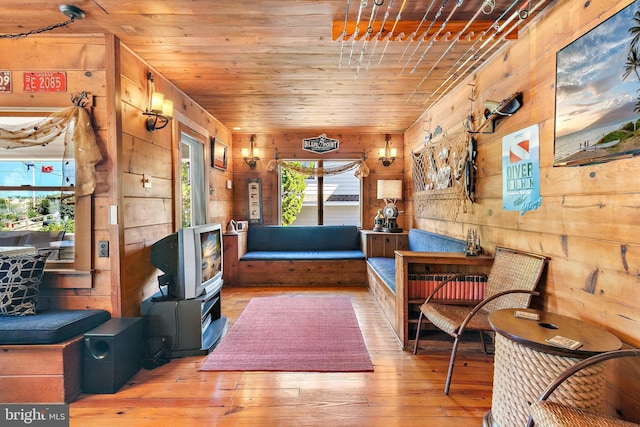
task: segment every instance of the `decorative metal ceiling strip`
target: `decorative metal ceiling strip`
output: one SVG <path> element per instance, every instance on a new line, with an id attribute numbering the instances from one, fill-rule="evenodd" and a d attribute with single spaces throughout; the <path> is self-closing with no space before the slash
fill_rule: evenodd
<path id="1" fill-rule="evenodd" d="M 500 15 L 492 24 L 492 25 L 483 32 L 483 37 L 485 37 L 489 31 L 493 30 L 495 33 L 500 27 L 500 21 L 513 7 L 517 2 L 522 0 L 514 0 L 507 10 Z M 469 57 L 465 63 L 470 60 L 490 42 L 493 36 L 488 39 L 484 39 L 484 43 L 480 47 L 473 56 Z M 462 68 L 463 64 L 460 68 L 446 79 L 431 95 L 432 96 L 450 79 Z M 409 96 L 405 102 L 408 102 L 412 97 L 418 90 L 421 85 L 424 81 L 424 80 L 418 84 L 414 90 Z M 478 39 L 471 48 L 466 51 L 456 62 L 456 64 L 468 53 L 474 50 L 471 49 L 482 39 Z M 523 4 L 528 2 L 531 0 L 524 0 Z M 422 103 L 428 102 L 429 98 Z M 450 69 L 448 72 L 452 71 Z"/>
<path id="2" fill-rule="evenodd" d="M 462 4 L 463 4 L 464 0 L 458 0 L 455 6 L 442 24 L 438 30 L 431 39 L 429 44 L 416 63 L 412 69 L 410 73 L 414 73 L 419 65 L 422 61 L 427 53 L 433 45 L 436 39 L 440 34 L 441 32 L 446 26 L 450 20 L 453 15 Z"/>
<path id="3" fill-rule="evenodd" d="M 485 40 L 486 35 L 492 30 L 497 30 L 500 26 L 500 22 L 509 12 L 520 0 L 513 0 L 512 2 L 503 12 L 493 23 L 489 28 L 482 32 L 482 37 L 476 39 L 474 43 L 462 54 L 456 62 L 452 65 L 447 73 L 450 73 L 467 54 L 474 51 L 477 44 L 483 40 Z M 522 4 L 528 4 L 531 0 L 524 0 Z M 488 2 L 486 0 L 483 6 Z"/>
<path id="4" fill-rule="evenodd" d="M 361 0 L 357 18 L 356 23 L 355 29 L 352 41 L 348 64 L 350 65 L 353 54 L 354 48 L 358 37 L 359 31 L 359 27 L 362 15 L 364 8 L 366 8 L 367 4 L 367 0 Z"/>
<path id="5" fill-rule="evenodd" d="M 439 58 L 432 66 L 428 73 L 424 76 L 418 85 L 418 87 L 428 78 L 430 77 L 432 73 L 435 68 L 450 51 L 464 33 L 483 11 L 484 7 L 484 2 L 473 16 L 467 23 L 464 28 L 459 31 L 454 37 L 452 41 Z"/>
<path id="6" fill-rule="evenodd" d="M 366 49 L 369 38 L 369 35 L 373 33 L 373 23 L 377 14 L 379 7 L 383 5 L 384 0 L 374 0 L 374 5 L 371 12 L 369 21 L 367 29 L 367 34 L 364 39 L 358 62 L 357 64 L 355 77 L 358 77 L 363 58 L 366 52 Z"/>
<path id="7" fill-rule="evenodd" d="M 401 56 L 398 61 L 399 62 L 403 59 L 406 53 L 412 42 L 414 37 L 417 37 L 421 28 L 433 6 L 435 4 L 435 0 L 432 0 L 431 3 L 425 12 L 422 18 L 422 19 L 414 32 L 410 35 L 409 40 Z"/>
<path id="8" fill-rule="evenodd" d="M 401 18 L 401 15 L 404 8 L 407 0 L 403 0 L 403 1 L 397 15 L 393 26 L 387 38 L 387 41 L 384 49 L 380 57 L 378 64 L 380 64 L 385 54 L 389 44 L 390 40 L 394 33 L 396 27 L 398 23 Z"/>
<path id="9" fill-rule="evenodd" d="M 449 0 L 444 0 L 442 4 L 436 13 L 429 26 L 420 39 L 417 45 L 408 59 L 401 71 L 400 74 L 403 74 L 405 69 L 411 61 L 422 44 L 427 38 L 429 33 L 441 15 Z"/>
<path id="10" fill-rule="evenodd" d="M 393 4 L 393 0 L 390 0 L 386 11 L 379 31 L 377 36 L 376 37 L 376 41 L 369 57 L 369 60 L 367 64 L 366 70 L 368 71 L 370 65 L 376 49 L 382 36 L 386 22 L 388 18 L 390 15 L 390 11 Z"/>
<path id="11" fill-rule="evenodd" d="M 530 16 L 534 12 L 545 4 L 548 0 L 539 0 L 534 6 L 528 9 L 520 9 L 513 14 L 504 24 L 500 25 L 483 46 L 495 38 L 499 34 L 501 35 L 490 48 L 480 55 L 475 54 L 471 56 L 444 82 L 423 102 L 423 105 L 427 103 L 436 92 L 452 77 L 457 77 L 449 85 L 432 103 L 438 102 L 456 83 L 472 69 L 476 63 L 477 63 L 494 50 L 500 47 L 502 42 L 506 39 L 506 37 L 526 21 L 526 18 Z M 472 59 L 475 61 L 467 67 L 462 73 L 458 73 L 467 62 Z M 514 17 L 519 17 L 518 21 L 514 23 L 511 27 L 506 30 L 503 29 L 516 18 Z M 530 0 L 527 0 L 523 3 L 530 4 Z"/>
<path id="12" fill-rule="evenodd" d="M 345 40 L 346 35 L 348 18 L 350 5 L 351 0 L 347 0 L 346 3 L 346 10 L 345 15 L 344 26 L 343 31 L 341 35 L 341 46 L 339 62 L 339 70 L 341 69 Z"/>

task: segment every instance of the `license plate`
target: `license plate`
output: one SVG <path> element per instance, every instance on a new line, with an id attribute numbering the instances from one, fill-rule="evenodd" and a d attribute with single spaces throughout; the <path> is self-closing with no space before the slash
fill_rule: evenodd
<path id="1" fill-rule="evenodd" d="M 0 71 L 0 93 L 11 93 L 12 91 L 12 84 L 11 71 Z"/>
<path id="2" fill-rule="evenodd" d="M 67 89 L 66 72 L 24 72 L 24 92 L 66 92 Z"/>

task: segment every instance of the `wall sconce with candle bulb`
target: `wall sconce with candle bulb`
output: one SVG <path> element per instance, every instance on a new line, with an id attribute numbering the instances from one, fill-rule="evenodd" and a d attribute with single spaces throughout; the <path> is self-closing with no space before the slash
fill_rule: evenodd
<path id="1" fill-rule="evenodd" d="M 146 109 L 143 114 L 150 117 L 146 118 L 145 125 L 147 131 L 151 132 L 166 127 L 173 115 L 173 102 L 170 100 L 165 100 L 163 94 L 155 91 L 153 75 L 148 71 L 147 76 L 148 104 Z"/>
<path id="2" fill-rule="evenodd" d="M 242 148 L 242 157 L 245 162 L 251 168 L 255 168 L 256 164 L 259 159 L 259 148 L 255 148 L 255 135 L 252 135 L 250 139 L 250 148 Z"/>
<path id="3" fill-rule="evenodd" d="M 385 147 L 379 149 L 379 159 L 382 163 L 384 167 L 390 166 L 397 157 L 397 148 L 390 148 L 390 143 L 391 137 L 387 134 L 385 138 Z"/>

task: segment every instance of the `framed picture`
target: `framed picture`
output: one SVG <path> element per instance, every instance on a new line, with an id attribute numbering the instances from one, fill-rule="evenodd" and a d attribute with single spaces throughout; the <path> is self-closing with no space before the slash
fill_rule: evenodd
<path id="1" fill-rule="evenodd" d="M 217 138 L 211 138 L 211 166 L 218 169 L 225 170 L 227 169 L 228 151 L 228 146 L 221 141 Z"/>
<path id="2" fill-rule="evenodd" d="M 638 36 L 640 29 L 640 0 L 636 0 L 628 6 L 557 52 L 556 61 L 555 135 L 554 166 L 574 166 L 604 162 L 640 154 L 640 43 Z"/>
<path id="3" fill-rule="evenodd" d="M 262 224 L 262 185 L 261 178 L 251 178 L 247 180 L 247 193 L 248 197 L 247 199 L 248 221 L 251 224 Z"/>

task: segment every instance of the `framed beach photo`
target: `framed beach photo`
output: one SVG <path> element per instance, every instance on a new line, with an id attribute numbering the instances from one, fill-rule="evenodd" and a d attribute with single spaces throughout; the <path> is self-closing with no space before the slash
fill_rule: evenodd
<path id="1" fill-rule="evenodd" d="M 634 156 L 640 154 L 640 49 L 640 0 L 636 0 L 628 6 L 557 52 L 556 59 L 555 137 L 554 154 L 554 166 L 575 166 L 598 163 Z"/>
<path id="2" fill-rule="evenodd" d="M 211 166 L 218 169 L 225 170 L 227 169 L 228 151 L 228 146 L 217 138 L 211 138 Z"/>

